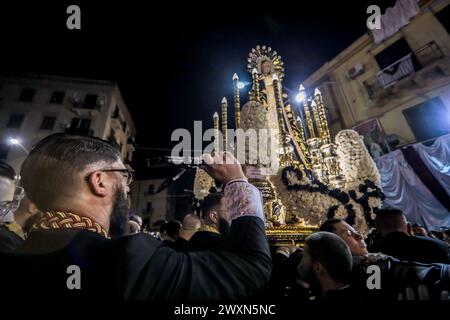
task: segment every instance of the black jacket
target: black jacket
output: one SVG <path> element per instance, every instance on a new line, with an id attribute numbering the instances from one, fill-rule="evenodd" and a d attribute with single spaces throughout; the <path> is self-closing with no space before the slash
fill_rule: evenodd
<path id="1" fill-rule="evenodd" d="M 163 245 L 161 241 L 144 234 L 140 234 L 112 240 L 106 239 L 96 233 L 86 230 L 74 229 L 34 231 L 19 250 L 11 254 L 0 253 L 0 274 L 9 274 L 2 281 L 2 291 L 13 297 L 26 291 L 28 296 L 39 296 L 46 292 L 58 297 L 109 297 L 131 299 L 177 300 L 186 299 L 235 299 L 249 296 L 267 282 L 271 272 L 271 258 L 262 220 L 254 217 L 242 217 L 233 221 L 224 250 L 186 253 L 178 252 Z M 67 268 L 72 265 L 80 266 L 81 274 L 81 289 L 68 290 L 67 279 L 73 274 Z"/>
<path id="2" fill-rule="evenodd" d="M 11 252 L 15 250 L 20 246 L 21 246 L 24 241 L 24 240 L 15 233 L 9 230 L 7 226 L 5 225 L 0 225 L 0 252 Z"/>
<path id="3" fill-rule="evenodd" d="M 422 285 L 427 288 L 431 300 L 439 300 L 442 291 L 450 291 L 450 265 L 444 264 L 425 264 L 405 261 L 401 261 L 392 257 L 386 256 L 369 265 L 375 265 L 379 268 L 380 274 L 380 289 L 368 289 L 367 282 L 370 276 L 374 275 L 374 271 L 367 272 L 368 265 L 364 262 L 364 258 L 360 256 L 353 256 L 352 285 L 358 299 L 365 301 L 389 300 L 394 301 L 398 299 L 400 294 L 404 296 L 407 289 L 413 290 L 418 300 L 418 288 Z"/>
<path id="4" fill-rule="evenodd" d="M 214 250 L 222 248 L 225 244 L 225 238 L 220 234 L 207 231 L 197 231 L 191 238 L 184 247 L 184 251 L 194 252 L 197 251 Z"/>
<path id="5" fill-rule="evenodd" d="M 447 244 L 441 241 L 435 239 L 415 236 L 408 236 L 407 234 L 400 232 L 393 232 L 388 234 L 375 243 L 373 247 L 368 249 L 372 252 L 380 252 L 384 254 L 392 256 L 400 260 L 407 261 L 425 263 L 439 263 L 450 264 L 449 251 Z"/>

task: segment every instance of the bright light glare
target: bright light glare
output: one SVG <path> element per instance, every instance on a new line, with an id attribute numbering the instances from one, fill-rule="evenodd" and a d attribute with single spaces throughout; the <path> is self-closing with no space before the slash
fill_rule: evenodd
<path id="1" fill-rule="evenodd" d="M 296 101 L 300 103 L 305 101 L 306 98 L 304 92 L 301 92 L 297 94 L 296 97 Z"/>
<path id="2" fill-rule="evenodd" d="M 243 89 L 245 87 L 245 83 L 240 81 L 237 83 L 237 84 L 238 89 Z"/>
<path id="3" fill-rule="evenodd" d="M 18 139 L 12 138 L 11 137 L 10 142 L 11 144 L 16 145 L 20 144 L 20 141 Z"/>

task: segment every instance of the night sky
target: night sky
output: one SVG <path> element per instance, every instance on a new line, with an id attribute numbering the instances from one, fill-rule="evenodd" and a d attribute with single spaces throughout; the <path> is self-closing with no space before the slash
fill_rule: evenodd
<path id="1" fill-rule="evenodd" d="M 232 75 L 236 71 L 243 81 L 249 80 L 249 74 L 245 70 L 248 52 L 258 44 L 265 44 L 277 50 L 284 60 L 286 71 L 285 87 L 295 89 L 302 80 L 366 32 L 367 5 L 378 4 L 383 10 L 396 1 L 364 1 L 356 3 L 345 1 L 287 1 L 255 2 L 213 1 L 202 3 L 195 1 L 164 1 L 157 8 L 154 2 L 140 1 L 132 5 L 128 0 L 121 5 L 108 2 L 60 1 L 51 5 L 41 1 L 27 3 L 17 2 L 13 5 L 0 4 L 0 18 L 1 48 L 0 71 L 29 72 L 117 80 L 138 128 L 137 142 L 140 146 L 166 148 L 171 147 L 170 138 L 171 132 L 177 128 L 193 128 L 193 120 L 205 120 L 205 126 L 212 125 L 211 117 L 214 111 L 218 112 L 223 95 L 232 100 Z M 82 31 L 66 30 L 66 7 L 71 4 L 78 4 L 81 8 Z M 229 122 L 233 123 L 233 118 L 230 114 Z"/>

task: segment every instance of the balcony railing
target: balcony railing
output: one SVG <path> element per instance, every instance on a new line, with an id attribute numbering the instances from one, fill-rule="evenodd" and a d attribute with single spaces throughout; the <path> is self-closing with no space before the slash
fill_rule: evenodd
<path id="1" fill-rule="evenodd" d="M 72 101 L 71 105 L 72 103 L 71 109 L 76 115 L 80 116 L 84 116 L 95 117 L 99 115 L 102 106 L 100 105 L 91 106 L 87 107 L 84 106 L 83 102 L 76 102 Z"/>
<path id="2" fill-rule="evenodd" d="M 390 87 L 399 81 L 430 65 L 445 56 L 436 43 L 433 41 L 400 59 L 388 67 L 383 69 L 375 76 L 364 81 L 364 84 L 371 99 L 381 95 L 384 93 L 389 93 Z M 418 63 L 414 63 L 415 59 Z"/>

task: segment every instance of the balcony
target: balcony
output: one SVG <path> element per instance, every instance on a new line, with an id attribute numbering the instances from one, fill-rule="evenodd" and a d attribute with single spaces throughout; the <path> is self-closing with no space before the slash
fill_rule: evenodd
<path id="1" fill-rule="evenodd" d="M 83 101 L 78 98 L 78 94 L 76 93 L 70 98 L 71 108 L 72 112 L 79 116 L 87 116 L 94 117 L 99 115 L 101 109 L 105 102 L 105 99 L 95 94 L 87 94 Z"/>
<path id="2" fill-rule="evenodd" d="M 366 88 L 370 99 L 381 99 L 394 93 L 399 89 L 395 86 L 400 83 L 402 79 L 411 77 L 422 70 L 432 65 L 437 61 L 443 58 L 444 54 L 436 43 L 433 41 L 400 59 L 391 65 L 377 73 L 377 75 L 364 81 L 363 83 Z M 421 79 L 418 82 L 420 86 Z"/>
<path id="3" fill-rule="evenodd" d="M 84 117 L 88 116 L 91 117 L 95 117 L 99 115 L 100 113 L 101 105 L 97 105 L 90 107 L 86 107 L 84 103 L 83 102 L 71 101 L 71 111 L 75 113 L 77 116 Z"/>

